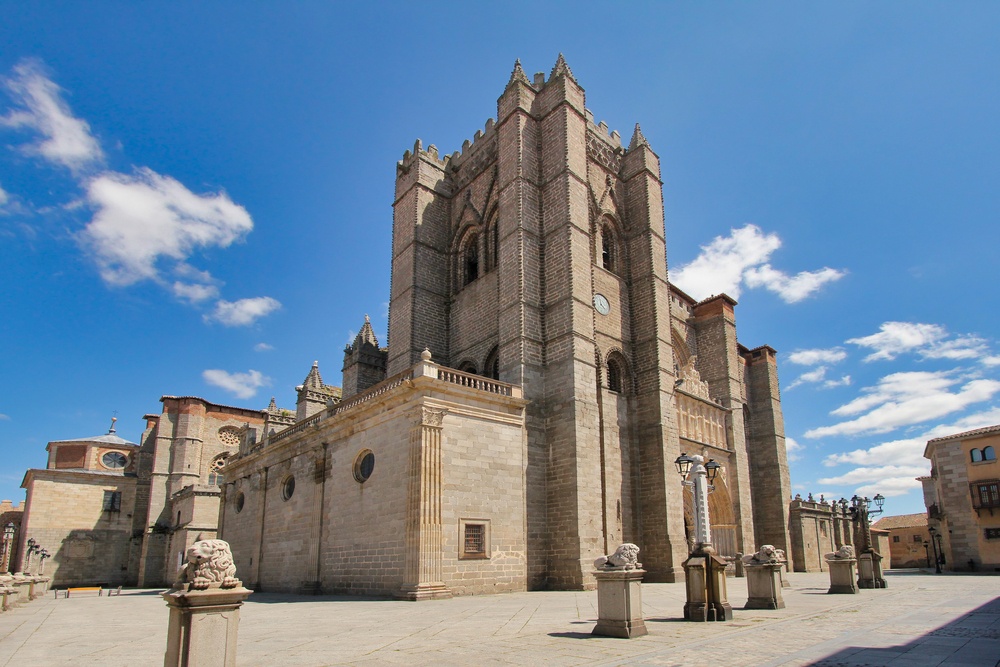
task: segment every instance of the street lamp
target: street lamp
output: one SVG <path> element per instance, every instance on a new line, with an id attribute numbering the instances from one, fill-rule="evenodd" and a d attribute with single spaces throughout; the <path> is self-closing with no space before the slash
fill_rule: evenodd
<path id="1" fill-rule="evenodd" d="M 23 566 L 21 571 L 25 573 L 29 573 L 30 562 L 30 558 L 33 552 L 36 542 L 34 538 L 29 538 L 26 543 L 27 548 L 25 549 L 25 553 Z"/>
<path id="2" fill-rule="evenodd" d="M 682 479 L 682 485 L 692 490 L 695 522 L 695 548 L 684 563 L 687 597 L 684 612 L 684 620 L 699 621 L 723 621 L 732 619 L 732 609 L 727 600 L 725 573 L 726 562 L 716 555 L 711 543 L 710 520 L 708 506 L 708 493 L 722 466 L 711 458 L 707 463 L 701 455 L 692 456 L 682 453 L 675 461 L 676 468 Z"/>
<path id="3" fill-rule="evenodd" d="M 44 575 L 44 561 L 52 556 L 46 549 L 41 549 L 39 556 L 39 575 Z"/>
<path id="4" fill-rule="evenodd" d="M 8 522 L 4 528 L 3 535 L 3 556 L 2 563 L 0 563 L 0 572 L 9 572 L 9 568 L 10 558 L 12 553 L 13 539 L 15 531 L 15 524 L 12 522 Z"/>
<path id="5" fill-rule="evenodd" d="M 887 584 L 882 575 L 881 562 L 882 557 L 874 547 L 872 543 L 870 517 L 880 515 L 885 499 L 881 494 L 876 494 L 872 500 L 866 497 L 853 496 L 850 506 L 851 518 L 857 524 L 861 539 L 861 548 L 858 557 L 858 587 L 863 588 L 886 588 Z M 875 509 L 870 508 L 874 502 Z"/>
<path id="6" fill-rule="evenodd" d="M 934 551 L 935 565 L 935 572 L 938 574 L 942 573 L 941 564 L 944 563 L 944 557 L 942 545 L 941 543 L 942 537 L 941 533 L 933 527 L 929 527 L 928 531 L 930 535 L 931 545 Z"/>

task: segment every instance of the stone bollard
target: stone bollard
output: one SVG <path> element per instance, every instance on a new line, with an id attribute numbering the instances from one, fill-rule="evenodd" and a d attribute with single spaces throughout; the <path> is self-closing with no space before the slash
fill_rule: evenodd
<path id="1" fill-rule="evenodd" d="M 630 639 L 648 634 L 642 616 L 641 581 L 645 572 L 637 561 L 639 549 L 635 544 L 626 543 L 620 546 L 613 555 L 598 558 L 595 562 L 596 571 L 594 575 L 598 583 L 598 622 L 591 634 Z"/>
<path id="2" fill-rule="evenodd" d="M 164 667 L 235 667 L 240 607 L 252 591 L 243 587 L 242 582 L 235 578 L 236 570 L 228 543 L 222 540 L 200 540 L 188 548 L 186 562 L 172 588 L 161 595 L 166 601 L 170 611 Z"/>
<path id="3" fill-rule="evenodd" d="M 683 614 L 685 620 L 697 622 L 732 621 L 732 608 L 728 601 L 725 571 L 725 561 L 716 555 L 710 545 L 698 549 L 683 562 L 687 600 L 684 607 Z"/>
<path id="4" fill-rule="evenodd" d="M 856 562 L 853 546 L 844 544 L 836 553 L 827 553 L 824 557 L 829 567 L 831 584 L 828 594 L 857 594 L 859 590 L 855 582 L 855 566 Z"/>
<path id="5" fill-rule="evenodd" d="M 785 608 L 781 590 L 782 586 L 781 572 L 784 566 L 778 557 L 777 549 L 770 545 L 764 545 L 757 553 L 742 557 L 744 569 L 746 573 L 748 588 L 748 600 L 743 609 L 780 609 Z"/>

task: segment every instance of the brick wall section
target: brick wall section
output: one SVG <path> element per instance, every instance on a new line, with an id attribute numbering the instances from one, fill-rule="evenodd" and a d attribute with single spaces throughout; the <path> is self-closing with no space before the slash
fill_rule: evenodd
<path id="1" fill-rule="evenodd" d="M 788 500 L 792 496 L 785 444 L 784 426 L 778 383 L 776 353 L 771 348 L 761 347 L 744 354 L 747 364 L 747 394 L 750 419 L 750 428 L 747 440 L 754 505 L 754 523 L 757 543 L 770 544 L 787 550 Z"/>
<path id="2" fill-rule="evenodd" d="M 710 393 L 727 411 L 727 439 L 730 468 L 727 472 L 727 480 L 730 486 L 735 524 L 737 549 L 744 553 L 753 553 L 758 543 L 754 536 L 753 491 L 751 476 L 749 444 L 747 440 L 743 406 L 746 400 L 746 389 L 744 385 L 743 359 L 739 357 L 734 308 L 737 303 L 724 294 L 695 305 L 693 322 L 697 343 L 697 367 L 703 381 L 709 383 Z M 787 538 L 777 542 L 759 542 L 787 550 Z M 785 503 L 785 498 L 780 498 L 779 502 Z"/>

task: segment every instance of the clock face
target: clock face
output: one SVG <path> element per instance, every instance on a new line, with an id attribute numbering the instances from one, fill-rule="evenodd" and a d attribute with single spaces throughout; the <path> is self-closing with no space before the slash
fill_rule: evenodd
<path id="1" fill-rule="evenodd" d="M 610 305 L 607 299 L 604 295 L 597 293 L 594 297 L 594 307 L 600 314 L 605 315 L 609 314 L 610 310 Z"/>
<path id="2" fill-rule="evenodd" d="M 128 458 L 120 452 L 107 452 L 102 457 L 101 462 L 105 467 L 113 469 L 120 469 L 125 467 Z"/>

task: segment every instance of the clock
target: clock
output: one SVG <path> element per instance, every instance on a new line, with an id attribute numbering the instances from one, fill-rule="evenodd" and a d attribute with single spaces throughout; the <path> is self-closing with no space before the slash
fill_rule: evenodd
<path id="1" fill-rule="evenodd" d="M 608 315 L 610 311 L 610 305 L 608 300 L 603 294 L 597 293 L 594 297 L 593 301 L 595 309 L 602 315 Z"/>

